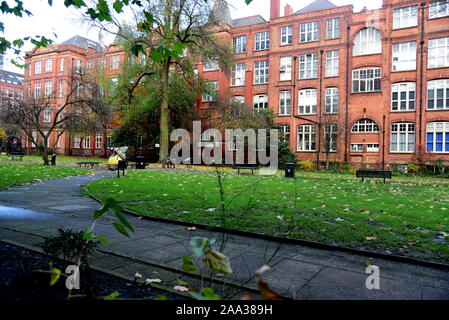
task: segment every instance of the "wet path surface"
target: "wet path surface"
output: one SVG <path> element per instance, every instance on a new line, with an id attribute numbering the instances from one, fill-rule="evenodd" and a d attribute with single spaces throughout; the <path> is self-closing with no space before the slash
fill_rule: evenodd
<path id="1" fill-rule="evenodd" d="M 235 274 L 218 279 L 226 284 L 212 284 L 216 291 L 226 298 L 234 297 L 238 298 L 245 293 L 245 288 L 256 289 L 255 272 L 262 264 L 267 264 L 273 268 L 264 276 L 269 285 L 280 294 L 297 299 L 449 299 L 449 271 L 340 252 L 317 249 L 299 245 L 281 244 L 271 241 L 240 236 L 229 235 L 224 252 L 230 259 Z M 105 177 L 115 177 L 115 173 L 97 170 L 94 175 L 56 179 L 18 187 L 0 192 L 0 239 L 34 247 L 45 236 L 52 234 L 59 228 L 70 228 L 81 231 L 90 225 L 92 213 L 100 206 L 97 202 L 82 195 L 81 187 L 93 180 Z M 185 226 L 139 219 L 133 216 L 126 217 L 137 230 L 129 239 L 117 233 L 110 224 L 113 218 L 107 216 L 95 225 L 95 233 L 108 237 L 111 242 L 93 256 L 93 265 L 132 279 L 136 272 L 142 273 L 143 278 L 159 278 L 167 286 L 178 285 L 177 279 L 182 279 L 193 283 L 195 279 L 180 272 L 183 255 L 189 253 L 188 244 L 191 237 L 198 236 L 220 239 L 223 234 L 204 230 L 188 231 Z M 380 270 L 380 290 L 368 290 L 365 285 L 366 279 L 370 275 L 365 273 L 367 261 L 378 266 Z"/>

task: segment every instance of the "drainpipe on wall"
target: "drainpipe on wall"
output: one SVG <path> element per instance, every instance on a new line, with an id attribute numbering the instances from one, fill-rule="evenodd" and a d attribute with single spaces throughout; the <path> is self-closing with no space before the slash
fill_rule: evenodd
<path id="1" fill-rule="evenodd" d="M 349 124 L 349 90 L 351 89 L 349 86 L 349 75 L 350 69 L 349 65 L 350 45 L 350 28 L 351 26 L 349 22 L 349 18 L 347 17 L 345 18 L 347 25 L 347 30 L 346 53 L 346 85 L 345 83 L 346 89 L 345 114 L 345 125 L 344 132 L 345 138 L 344 149 L 345 147 L 344 154 L 344 161 L 347 162 L 349 161 L 349 132 L 348 128 Z"/>
<path id="2" fill-rule="evenodd" d="M 291 112 L 294 118 L 296 108 L 296 74 L 297 60 L 297 56 L 293 56 L 293 75 L 292 82 L 293 80 L 292 87 L 293 89 L 291 103 Z M 290 133 L 290 141 L 296 141 L 297 138 L 296 125 L 295 117 L 294 119 L 293 124 L 293 128 L 291 128 Z M 295 151 L 297 147 L 293 146 L 293 150 Z M 296 138 L 294 138 L 292 137 L 296 137 Z"/>
<path id="3" fill-rule="evenodd" d="M 385 131 L 386 121 L 386 116 L 384 113 L 383 117 L 383 121 L 382 138 L 382 170 L 385 170 L 385 135 L 386 129 Z"/>
<path id="4" fill-rule="evenodd" d="M 319 75 L 319 86 L 318 103 L 317 107 L 318 115 L 318 127 L 317 134 L 318 132 L 317 151 L 317 169 L 320 170 L 320 161 L 321 145 L 322 123 L 322 111 L 321 113 L 322 105 L 322 95 L 323 73 L 323 58 L 324 50 L 320 50 L 320 54 Z"/>
<path id="5" fill-rule="evenodd" d="M 418 158 L 421 159 L 423 151 L 422 145 L 422 129 L 423 107 L 423 85 L 424 73 L 423 69 L 424 61 L 424 43 L 425 45 L 424 37 L 425 27 L 424 29 L 425 17 L 425 7 L 426 3 L 422 1 L 421 6 L 421 29 L 420 52 L 420 73 L 419 78 L 420 86 L 419 113 L 418 118 L 419 116 L 418 127 Z"/>

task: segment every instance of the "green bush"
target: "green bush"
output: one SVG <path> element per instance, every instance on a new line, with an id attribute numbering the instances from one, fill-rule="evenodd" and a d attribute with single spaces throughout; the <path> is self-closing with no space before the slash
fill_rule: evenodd
<path id="1" fill-rule="evenodd" d="M 288 163 L 296 163 L 296 156 L 291 150 L 289 146 L 289 143 L 285 141 L 281 141 L 279 144 L 278 150 L 278 154 L 279 160 L 278 165 L 279 169 L 284 169 L 285 164 Z"/>
<path id="2" fill-rule="evenodd" d="M 418 164 L 414 162 L 408 162 L 407 165 L 407 172 L 410 173 L 419 173 L 421 170 L 421 166 Z"/>

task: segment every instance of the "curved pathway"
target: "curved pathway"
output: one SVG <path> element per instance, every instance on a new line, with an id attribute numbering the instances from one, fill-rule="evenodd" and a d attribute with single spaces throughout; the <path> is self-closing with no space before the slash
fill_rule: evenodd
<path id="1" fill-rule="evenodd" d="M 299 245 L 285 244 L 281 245 L 272 241 L 232 235 L 228 237 L 224 252 L 231 260 L 234 274 L 220 278 L 210 285 L 223 297 L 229 298 L 234 297 L 238 298 L 256 288 L 254 276 L 256 270 L 265 263 L 273 268 L 265 275 L 265 279 L 271 287 L 282 295 L 298 299 L 449 299 L 449 271 L 334 251 L 311 248 Z M 92 212 L 100 206 L 96 201 L 82 195 L 81 187 L 93 180 L 105 177 L 115 177 L 115 173 L 95 169 L 94 174 L 88 176 L 61 178 L 13 188 L 0 192 L 0 239 L 28 246 L 34 247 L 44 236 L 52 234 L 59 228 L 85 229 L 90 223 Z M 189 231 L 183 226 L 140 219 L 129 215 L 128 220 L 135 226 L 136 232 L 128 239 L 117 233 L 110 225 L 111 217 L 107 216 L 95 226 L 95 232 L 109 238 L 110 243 L 99 250 L 92 259 L 94 266 L 132 279 L 137 271 L 143 275 L 143 280 L 147 278 L 160 278 L 163 284 L 171 287 L 178 284 L 178 278 L 195 284 L 196 279 L 181 273 L 180 269 L 183 255 L 188 253 L 188 244 L 191 237 L 198 236 L 220 239 L 223 234 L 203 230 Z M 368 290 L 365 285 L 366 279 L 370 275 L 365 273 L 368 261 L 380 268 L 380 290 Z"/>

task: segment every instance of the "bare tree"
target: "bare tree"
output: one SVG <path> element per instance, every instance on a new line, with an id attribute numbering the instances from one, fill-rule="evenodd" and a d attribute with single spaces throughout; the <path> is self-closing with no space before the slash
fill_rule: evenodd
<path id="1" fill-rule="evenodd" d="M 149 57 L 149 69 L 148 74 L 158 73 L 157 80 L 160 84 L 160 92 L 161 96 L 159 125 L 160 133 L 160 153 L 159 157 L 161 162 L 168 155 L 169 141 L 170 113 L 169 91 L 170 85 L 170 73 L 177 70 L 185 60 L 189 60 L 191 64 L 198 58 L 207 57 L 214 60 L 218 60 L 223 70 L 227 70 L 227 64 L 230 60 L 229 55 L 229 45 L 219 40 L 216 35 L 220 30 L 220 12 L 225 12 L 226 4 L 224 0 L 205 1 L 201 0 L 142 0 L 136 8 L 129 6 L 134 18 L 134 26 L 129 25 L 125 26 L 115 17 L 111 17 L 110 22 L 102 22 L 98 20 L 92 20 L 93 24 L 102 30 L 116 34 L 130 43 L 130 52 L 136 56 L 141 55 Z M 135 89 L 147 73 L 143 73 L 133 81 L 132 89 Z"/>
<path id="2" fill-rule="evenodd" d="M 341 139 L 344 128 L 341 124 L 341 120 L 338 114 L 332 114 L 324 113 L 321 118 L 319 134 L 323 134 L 323 151 L 325 154 L 325 166 L 326 170 L 329 170 L 329 164 L 330 154 L 337 151 L 337 147 L 339 139 Z"/>
<path id="3" fill-rule="evenodd" d="M 110 120 L 111 111 L 106 105 L 102 97 L 101 90 L 94 77 L 84 74 L 79 70 L 73 70 L 71 78 L 67 82 L 65 86 L 68 92 L 64 96 L 64 102 L 56 109 L 56 103 L 57 91 L 45 92 L 43 94 L 26 92 L 23 99 L 14 99 L 3 105 L 3 109 L 0 115 L 0 122 L 13 126 L 19 129 L 21 135 L 23 136 L 36 147 L 42 157 L 44 164 L 48 166 L 49 162 L 48 156 L 50 149 L 49 141 L 51 134 L 56 132 L 56 142 L 64 132 L 92 132 L 98 129 L 105 122 Z"/>

